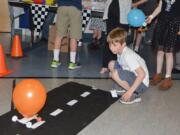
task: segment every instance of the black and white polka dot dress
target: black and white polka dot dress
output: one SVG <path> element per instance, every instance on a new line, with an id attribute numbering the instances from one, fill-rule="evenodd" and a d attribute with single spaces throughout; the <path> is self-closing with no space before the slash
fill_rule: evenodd
<path id="1" fill-rule="evenodd" d="M 163 3 L 162 6 L 161 12 L 159 16 L 157 25 L 155 33 L 155 38 L 156 44 L 158 48 L 158 50 L 161 50 L 165 52 L 173 52 L 178 50 L 176 50 L 177 40 L 177 32 L 180 31 L 180 0 L 176 0 L 171 6 L 172 7 L 168 7 L 166 0 L 162 0 Z"/>

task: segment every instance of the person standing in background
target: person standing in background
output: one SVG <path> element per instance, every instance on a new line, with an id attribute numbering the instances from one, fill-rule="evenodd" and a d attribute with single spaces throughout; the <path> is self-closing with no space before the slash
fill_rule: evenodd
<path id="1" fill-rule="evenodd" d="M 54 48 L 53 55 L 53 59 L 51 65 L 52 68 L 57 68 L 61 63 L 59 59 L 61 44 L 63 37 L 67 36 L 67 33 L 69 29 L 70 37 L 70 61 L 68 67 L 68 69 L 75 69 L 79 67 L 77 63 L 76 62 L 77 41 L 82 38 L 82 24 L 81 17 L 82 5 L 82 1 L 80 0 L 57 0 L 58 7 L 57 14 L 57 19 L 56 23 L 57 31 L 56 35 Z"/>
<path id="2" fill-rule="evenodd" d="M 177 72 L 179 75 L 180 71 L 180 51 L 176 53 L 175 56 L 175 65 L 172 72 L 176 74 Z"/>
<path id="3" fill-rule="evenodd" d="M 106 5 L 106 7 L 104 13 L 103 20 L 105 20 L 107 25 L 107 34 L 113 29 L 117 27 L 123 27 L 127 32 L 129 28 L 127 20 L 127 16 L 129 12 L 131 9 L 132 4 L 132 0 L 107 0 Z M 117 58 L 117 56 L 111 52 L 108 46 L 108 44 L 106 41 L 106 45 L 104 47 L 103 52 L 102 67 L 100 71 L 101 75 L 102 74 L 108 71 L 108 65 L 109 61 L 118 59 Z"/>
<path id="4" fill-rule="evenodd" d="M 144 33 L 145 35 L 145 43 L 150 44 L 151 44 L 153 35 L 154 27 L 155 27 L 155 23 L 154 22 L 152 23 L 148 26 L 146 27 L 148 27 L 147 30 L 139 28 L 141 29 L 138 29 L 138 27 L 135 31 L 135 42 L 134 51 L 138 53 L 139 53 L 139 49 L 142 39 Z M 133 8 L 137 8 L 143 11 L 146 16 L 153 12 L 154 10 L 157 6 L 157 0 L 133 0 L 132 8 L 133 6 Z M 145 33 L 143 32 L 146 31 Z"/>
<path id="5" fill-rule="evenodd" d="M 106 30 L 106 24 L 103 20 L 101 15 L 100 17 L 100 14 L 103 14 L 104 10 L 105 4 L 107 0 L 93 0 L 94 4 L 91 6 L 93 6 L 92 9 L 92 15 L 91 19 L 90 28 L 88 29 L 93 30 L 93 40 L 90 45 L 91 50 L 92 49 L 96 49 L 99 48 L 100 42 L 100 40 L 102 36 L 102 32 L 105 32 Z"/>
<path id="6" fill-rule="evenodd" d="M 175 62 L 174 67 L 172 72 L 174 73 L 178 73 L 179 75 L 180 71 L 180 46 L 179 48 L 180 44 L 180 17 L 179 19 L 179 30 L 177 34 L 178 36 L 177 43 L 176 47 L 177 45 L 177 51 L 175 55 Z"/>
<path id="7" fill-rule="evenodd" d="M 161 82 L 160 86 L 159 84 L 159 89 L 163 90 L 167 90 L 171 88 L 173 85 L 172 77 L 173 60 L 174 62 L 173 54 L 176 50 L 177 40 L 177 34 L 179 30 L 179 25 L 180 27 L 179 21 L 178 21 L 180 17 L 180 1 L 178 0 L 160 0 L 158 6 L 150 16 L 148 16 L 147 21 L 146 19 L 147 23 L 151 23 L 152 19 L 159 15 L 158 17 L 158 21 L 155 35 L 156 45 L 158 45 L 157 48 L 157 63 L 156 72 L 151 81 L 150 80 L 150 84 L 155 86 Z M 163 80 L 162 75 L 162 71 L 164 59 L 164 55 L 166 59 L 166 72 L 165 77 Z"/>

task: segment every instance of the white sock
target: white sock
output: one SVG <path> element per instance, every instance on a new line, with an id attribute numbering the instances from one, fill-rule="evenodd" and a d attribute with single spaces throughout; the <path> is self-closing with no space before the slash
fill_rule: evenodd
<path id="1" fill-rule="evenodd" d="M 59 61 L 60 50 L 58 49 L 54 49 L 53 54 L 54 52 L 54 56 L 53 60 Z"/>
<path id="2" fill-rule="evenodd" d="M 75 63 L 76 59 L 76 52 L 70 52 L 70 62 Z"/>
<path id="3" fill-rule="evenodd" d="M 165 78 L 168 78 L 172 76 L 168 74 L 167 74 L 166 73 Z"/>
<path id="4" fill-rule="evenodd" d="M 138 51 L 138 49 L 140 48 L 136 47 L 135 46 L 134 51 Z"/>

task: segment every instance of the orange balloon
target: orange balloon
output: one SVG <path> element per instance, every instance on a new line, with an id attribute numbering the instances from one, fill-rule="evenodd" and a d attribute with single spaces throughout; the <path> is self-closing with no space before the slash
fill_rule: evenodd
<path id="1" fill-rule="evenodd" d="M 30 117 L 36 114 L 42 109 L 45 104 L 46 98 L 47 96 L 45 87 L 42 84 L 39 80 L 31 79 L 25 79 L 21 81 L 16 85 L 16 86 L 13 92 L 13 102 L 18 112 L 21 114 L 25 117 Z"/>

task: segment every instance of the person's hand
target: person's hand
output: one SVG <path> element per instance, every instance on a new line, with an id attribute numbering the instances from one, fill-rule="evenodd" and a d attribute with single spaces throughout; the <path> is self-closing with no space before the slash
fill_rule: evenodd
<path id="1" fill-rule="evenodd" d="M 103 74 L 109 71 L 108 68 L 102 67 L 100 71 L 100 74 Z"/>
<path id="2" fill-rule="evenodd" d="M 146 20 L 146 23 L 149 24 L 151 23 L 153 19 L 153 15 L 149 15 Z"/>
<path id="3" fill-rule="evenodd" d="M 136 3 L 133 3 L 132 6 L 132 8 L 137 8 L 138 7 Z"/>
<path id="4" fill-rule="evenodd" d="M 178 30 L 177 35 L 180 35 L 180 31 L 179 32 Z"/>
<path id="5" fill-rule="evenodd" d="M 122 98 L 122 100 L 126 102 L 129 101 L 133 93 L 134 92 L 128 91 L 124 93 L 121 98 Z"/>

